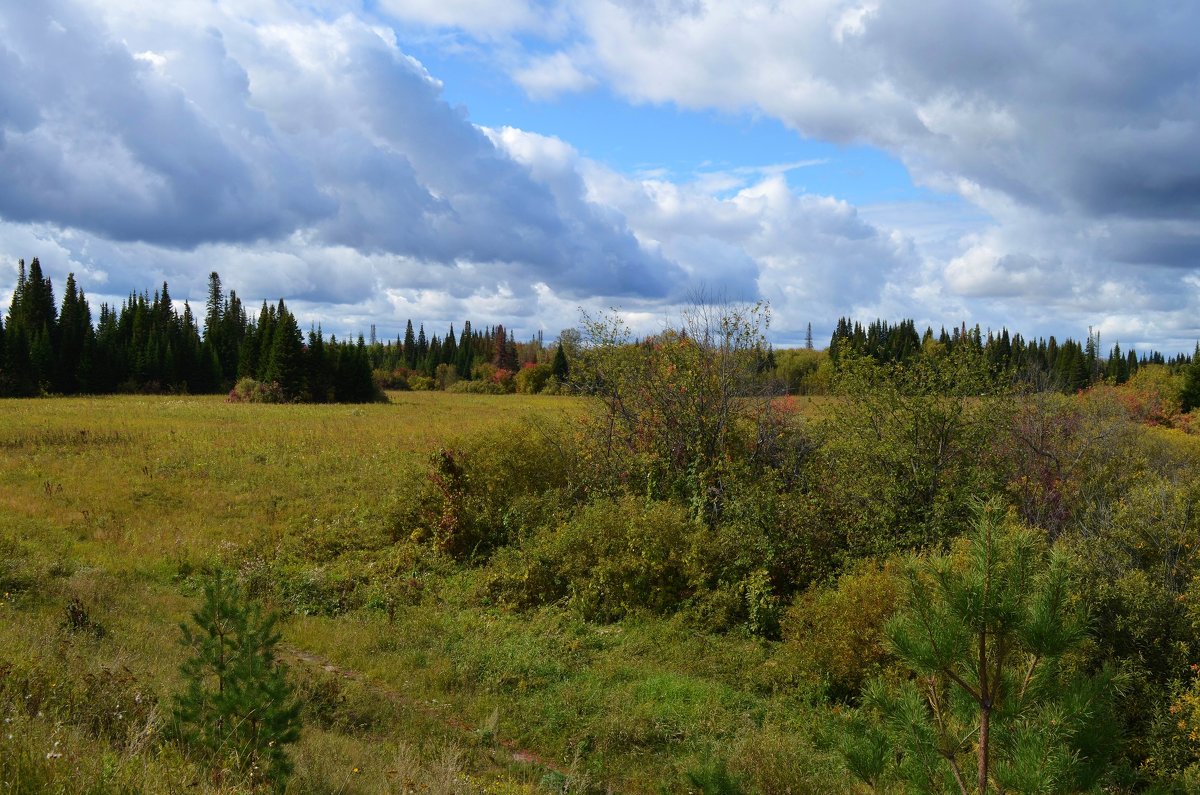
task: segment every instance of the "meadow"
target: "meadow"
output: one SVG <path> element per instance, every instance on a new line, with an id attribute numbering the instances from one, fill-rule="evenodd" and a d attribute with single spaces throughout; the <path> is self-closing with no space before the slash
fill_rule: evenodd
<path id="1" fill-rule="evenodd" d="M 305 699 L 305 724 L 289 792 L 519 792 L 603 790 L 630 792 L 680 789 L 688 771 L 751 748 L 785 768 L 791 745 L 808 741 L 787 727 L 804 718 L 768 644 L 745 635 L 700 635 L 678 620 L 643 617 L 616 624 L 592 623 L 550 606 L 521 614 L 480 603 L 477 570 L 452 564 L 395 535 L 395 502 L 423 477 L 431 451 L 479 431 L 569 421 L 585 411 L 580 398 L 430 394 L 393 393 L 391 404 L 304 406 L 228 404 L 218 397 L 105 397 L 5 401 L 0 410 L 0 584 L 0 707 L 6 721 L 0 791 L 175 791 L 182 786 L 217 791 L 238 786 L 199 770 L 161 737 L 184 656 L 178 625 L 195 609 L 199 578 L 215 567 L 231 567 L 253 582 L 256 563 L 271 557 L 276 587 L 258 590 L 282 616 L 286 659 Z"/>
<path id="2" fill-rule="evenodd" d="M 836 396 L 812 399 L 754 394 L 756 359 L 739 353 L 744 382 L 687 337 L 666 335 L 657 345 L 596 348 L 593 397 L 395 391 L 385 405 L 227 403 L 221 397 L 127 396 L 3 401 L 0 414 L 0 793 L 209 792 L 706 793 L 1195 791 L 1200 782 L 1200 477 L 1200 436 L 1178 400 L 1185 376 L 1151 364 L 1120 386 L 1102 383 L 1075 395 L 1015 392 L 971 346 L 888 365 L 850 356 L 839 365 Z M 182 634 L 218 573 L 281 618 L 279 654 L 300 702 L 303 730 L 287 751 L 295 770 L 266 781 L 250 756 L 202 754 L 178 732 L 178 698 L 189 684 Z"/>

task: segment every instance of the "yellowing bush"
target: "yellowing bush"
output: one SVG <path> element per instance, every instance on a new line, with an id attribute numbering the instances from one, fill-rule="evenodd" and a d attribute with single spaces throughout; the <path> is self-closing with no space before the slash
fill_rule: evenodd
<path id="1" fill-rule="evenodd" d="M 784 656 L 792 658 L 803 676 L 823 682 L 834 698 L 855 695 L 867 679 L 880 672 L 891 656 L 883 634 L 884 625 L 896 611 L 902 590 L 902 578 L 895 564 L 866 561 L 853 571 L 841 576 L 834 588 L 811 589 L 787 609 L 782 628 L 787 650 Z"/>

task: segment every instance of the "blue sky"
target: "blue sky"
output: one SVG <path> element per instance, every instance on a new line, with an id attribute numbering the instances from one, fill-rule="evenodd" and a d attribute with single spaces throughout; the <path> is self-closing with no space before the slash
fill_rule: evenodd
<path id="1" fill-rule="evenodd" d="M 1190 351 L 1200 331 L 1200 101 L 1199 9 L 1189 3 L 1137 8 L 1116 0 L 1077 6 L 1009 0 L 813 0 L 800 4 L 658 0 L 185 0 L 152 6 L 136 0 L 50 0 L 0 5 L 0 264 L 0 308 L 21 258 L 38 256 L 58 286 L 70 271 L 96 303 L 169 281 L 173 297 L 200 300 L 211 269 L 252 303 L 283 297 L 307 320 L 343 335 L 375 326 L 390 335 L 411 319 L 428 327 L 502 322 L 524 336 L 574 326 L 582 313 L 618 307 L 638 332 L 659 330 L 701 288 L 771 305 L 776 343 L 798 343 L 808 322 L 823 339 L 840 316 L 914 318 L 921 325 L 973 323 L 1036 335 L 1083 336 L 1091 326 L 1122 347 Z"/>
<path id="2" fill-rule="evenodd" d="M 755 168 L 792 163 L 812 163 L 786 173 L 793 190 L 837 196 L 855 204 L 925 199 L 957 202 L 957 197 L 915 186 L 904 164 L 880 149 L 865 145 L 843 145 L 807 138 L 786 127 L 780 120 L 759 113 L 686 110 L 669 103 L 630 103 L 603 86 L 544 99 L 532 99 L 483 53 L 458 47 L 450 48 L 417 35 L 408 49 L 443 85 L 443 98 L 452 105 L 463 108 L 474 123 L 490 127 L 512 126 L 569 141 L 582 155 L 629 174 L 660 171 L 674 179 L 687 180 L 699 174 L 738 168 Z"/>

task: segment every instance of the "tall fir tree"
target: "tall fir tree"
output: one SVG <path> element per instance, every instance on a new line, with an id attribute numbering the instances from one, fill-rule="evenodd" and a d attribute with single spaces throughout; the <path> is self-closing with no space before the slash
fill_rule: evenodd
<path id="1" fill-rule="evenodd" d="M 456 367 L 458 374 L 461 378 L 469 379 L 474 365 L 473 339 L 470 320 L 464 322 L 464 324 L 458 343 Z"/>
<path id="2" fill-rule="evenodd" d="M 67 394 L 73 394 L 87 389 L 90 374 L 91 356 L 94 340 L 90 309 L 82 292 L 77 287 L 74 274 L 70 273 L 67 277 L 59 320 L 59 326 L 55 384 L 57 391 Z"/>
<path id="3" fill-rule="evenodd" d="M 1197 342 L 1190 364 L 1184 370 L 1184 384 L 1181 393 L 1181 407 L 1184 412 L 1189 412 L 1200 407 L 1200 342 Z"/>
<path id="4" fill-rule="evenodd" d="M 553 359 L 551 367 L 551 375 L 557 382 L 561 384 L 567 381 L 569 377 L 570 367 L 561 341 L 557 346 Z"/>
<path id="5" fill-rule="evenodd" d="M 278 383 L 286 400 L 295 402 L 303 398 L 305 386 L 305 368 L 303 344 L 303 338 L 295 318 L 281 299 L 274 314 L 274 324 L 269 356 L 262 381 Z"/>
<path id="6" fill-rule="evenodd" d="M 403 356 L 405 368 L 411 371 L 416 369 L 417 353 L 417 347 L 415 333 L 410 319 L 407 321 L 403 344 Z"/>

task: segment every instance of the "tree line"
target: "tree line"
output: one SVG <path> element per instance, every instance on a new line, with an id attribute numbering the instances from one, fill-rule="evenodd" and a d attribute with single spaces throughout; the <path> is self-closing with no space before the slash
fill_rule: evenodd
<path id="1" fill-rule="evenodd" d="M 1052 335 L 1047 338 L 1028 339 L 1005 328 L 996 333 L 990 330 L 983 332 L 978 325 L 970 328 L 964 323 L 948 332 L 943 326 L 936 336 L 930 326 L 919 335 L 915 322 L 909 319 L 893 323 L 878 319 L 865 326 L 848 318 L 839 318 L 828 349 L 834 369 L 846 353 L 869 357 L 882 364 L 910 362 L 918 357 L 945 354 L 964 346 L 977 351 L 997 374 L 1007 374 L 1014 382 L 1031 386 L 1040 391 L 1058 391 L 1072 393 L 1104 381 L 1122 385 L 1147 364 L 1166 365 L 1174 371 L 1189 367 L 1197 358 L 1179 354 L 1169 358 L 1157 351 L 1143 352 L 1140 356 L 1133 349 L 1123 352 L 1118 341 L 1104 357 L 1099 332 L 1089 328 L 1087 338 L 1082 342 L 1069 338 L 1060 342 Z"/>
<path id="2" fill-rule="evenodd" d="M 103 302 L 95 319 L 85 293 L 69 273 L 61 304 L 37 257 L 27 267 L 22 259 L 7 318 L 0 319 L 0 396 L 16 397 L 42 394 L 171 393 L 231 393 L 232 399 L 266 399 L 293 402 L 363 402 L 378 399 L 382 388 L 433 388 L 473 379 L 510 386 L 518 369 L 542 361 L 545 381 L 550 375 L 565 376 L 567 365 L 560 346 L 554 359 L 538 339 L 520 344 L 501 324 L 476 331 L 468 320 L 457 335 L 452 324 L 446 335 L 427 335 L 423 323 L 416 332 L 410 319 L 403 337 L 383 343 L 372 332 L 369 344 L 360 333 L 356 340 L 326 337 L 319 325 L 304 334 L 284 301 L 263 304 L 255 317 L 234 290 L 224 291 L 218 272 L 210 273 L 204 317 L 198 317 L 187 300 L 177 312 L 166 281 L 152 293 L 132 293 L 118 308 Z"/>

